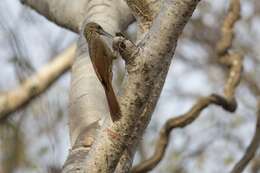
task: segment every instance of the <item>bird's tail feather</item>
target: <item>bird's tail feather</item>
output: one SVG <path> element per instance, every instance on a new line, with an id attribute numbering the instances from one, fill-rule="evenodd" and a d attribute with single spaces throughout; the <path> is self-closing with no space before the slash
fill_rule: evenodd
<path id="1" fill-rule="evenodd" d="M 111 116 L 113 122 L 119 120 L 121 116 L 121 112 L 119 104 L 113 89 L 112 86 L 113 85 L 108 85 L 106 92 L 105 91 L 107 99 L 110 112 Z"/>

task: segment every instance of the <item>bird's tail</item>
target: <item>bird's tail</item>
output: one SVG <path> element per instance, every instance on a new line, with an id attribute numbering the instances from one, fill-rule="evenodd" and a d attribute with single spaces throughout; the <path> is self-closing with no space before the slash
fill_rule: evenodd
<path id="1" fill-rule="evenodd" d="M 119 104 L 113 89 L 111 84 L 105 89 L 107 89 L 105 93 L 106 93 L 106 97 L 107 97 L 108 104 L 111 116 L 113 122 L 119 120 L 121 116 L 121 112 Z"/>

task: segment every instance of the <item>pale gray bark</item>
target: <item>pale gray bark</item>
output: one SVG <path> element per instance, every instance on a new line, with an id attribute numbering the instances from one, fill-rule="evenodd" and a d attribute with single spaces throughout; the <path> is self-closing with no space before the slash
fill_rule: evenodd
<path id="1" fill-rule="evenodd" d="M 109 113 L 104 91 L 102 86 L 95 73 L 88 55 L 87 49 L 87 45 L 86 40 L 81 36 L 78 45 L 78 55 L 72 69 L 72 79 L 71 83 L 69 128 L 70 128 L 71 140 L 72 146 L 78 137 L 86 127 L 95 122 L 101 120 L 109 120 Z M 132 16 L 129 10 L 126 5 L 123 1 L 114 0 L 112 1 L 97 0 L 95 1 L 90 1 L 87 7 L 88 11 L 87 10 L 86 17 L 87 21 L 93 21 L 99 24 L 108 32 L 112 34 L 119 31 L 123 30 L 132 20 Z M 77 158 L 84 158 L 88 153 L 88 149 L 85 147 L 80 147 L 78 148 L 72 149 L 69 159 L 74 157 L 74 162 L 66 162 L 63 172 L 70 172 L 73 170 L 79 170 L 81 171 L 85 169 L 85 162 L 82 164 L 83 160 L 78 161 L 74 155 L 82 155 Z M 92 172 L 93 167 L 88 167 L 89 170 L 86 170 L 86 172 Z"/>
<path id="2" fill-rule="evenodd" d="M 79 31 L 80 26 L 84 19 L 86 11 L 86 6 L 88 2 L 88 0 L 79 0 L 75 1 L 61 0 L 20 0 L 24 5 L 25 3 L 28 7 L 29 6 L 44 16 L 51 21 L 61 26 L 71 30 L 75 32 Z"/>
<path id="3" fill-rule="evenodd" d="M 25 5 L 29 6 L 36 11 L 44 16 L 51 21 L 65 28 L 70 29 L 70 30 L 78 33 L 83 22 L 86 17 L 90 12 L 89 11 L 92 5 L 90 4 L 101 4 L 103 1 L 98 0 L 94 2 L 88 3 L 92 0 L 19 0 Z M 129 12 L 127 8 L 123 3 L 122 5 L 122 0 L 120 0 L 116 2 L 115 8 L 117 8 L 116 13 L 115 12 L 109 13 L 107 14 L 115 15 L 119 15 L 115 16 L 114 20 L 118 20 L 119 18 L 117 16 L 122 16 L 118 22 L 120 23 L 120 27 L 126 27 L 128 22 L 128 20 L 133 20 L 133 18 L 129 19 L 129 15 L 128 17 Z M 97 10 L 96 9 L 91 11 L 95 13 L 99 11 Z M 95 14 L 95 16 L 100 16 L 96 14 Z M 121 18 L 124 17 L 126 18 Z"/>
<path id="4" fill-rule="evenodd" d="M 91 63 L 88 56 L 85 40 L 81 37 L 78 47 L 78 55 L 73 65 L 70 98 L 70 121 L 69 125 L 71 137 L 71 143 L 76 145 L 79 137 L 84 133 L 94 138 L 94 144 L 84 147 L 72 148 L 68 159 L 64 166 L 63 172 L 89 172 L 93 173 L 108 172 L 114 172 L 120 159 L 120 163 L 117 169 L 118 172 L 129 172 L 131 161 L 135 151 L 137 142 L 142 135 L 149 122 L 150 118 L 162 89 L 177 42 L 177 40 L 185 25 L 192 14 L 199 0 L 165 0 L 159 13 L 154 19 L 153 23 L 149 23 L 149 32 L 145 35 L 144 39 L 139 38 L 138 52 L 130 56 L 131 60 L 127 62 L 126 68 L 128 73 L 119 100 L 123 117 L 119 122 L 112 123 L 109 118 L 109 113 L 103 89 L 95 74 Z M 99 24 L 108 32 L 112 34 L 123 29 L 133 20 L 129 10 L 124 2 L 120 0 L 106 0 L 64 1 L 46 0 L 39 4 L 39 0 L 24 0 L 24 2 L 37 9 L 37 11 L 46 16 L 60 25 L 77 32 L 83 21 L 86 18 Z M 87 126 L 92 128 L 86 130 Z"/>
<path id="5" fill-rule="evenodd" d="M 161 91 L 172 57 L 179 36 L 185 25 L 199 1 L 189 0 L 176 0 L 174 1 L 166 0 L 160 13 L 154 22 L 148 34 L 139 44 L 139 53 L 134 56 L 131 63 L 127 65 L 128 75 L 123 94 L 120 97 L 120 101 L 123 117 L 120 121 L 110 125 L 101 130 L 95 142 L 88 154 L 86 165 L 86 170 L 93 172 L 113 172 L 124 150 L 130 150 L 136 144 L 135 140 L 141 136 L 149 121 Z M 118 135 L 116 139 L 113 139 L 106 129 Z"/>
<path id="6" fill-rule="evenodd" d="M 103 88 L 98 79 L 95 73 L 90 60 L 88 56 L 87 45 L 86 40 L 82 36 L 78 44 L 78 55 L 72 69 L 72 77 L 70 99 L 70 111 L 72 116 L 70 116 L 70 122 L 71 140 L 73 144 L 80 132 L 85 126 L 98 120 L 103 117 L 109 115 L 108 109 Z M 90 9 L 87 14 L 88 21 L 93 21 L 100 24 L 105 30 L 112 34 L 121 30 L 126 25 L 123 21 L 128 17 L 128 23 L 131 19 L 130 13 L 127 13 L 127 8 L 125 11 L 126 13 L 119 15 L 120 12 L 117 5 L 112 5 L 116 3 L 118 4 L 119 0 L 109 1 L 109 3 L 104 3 L 105 1 L 102 0 L 98 1 L 91 1 L 88 8 Z M 122 5 L 126 5 L 123 2 Z M 124 7 L 120 8 L 123 9 Z"/>

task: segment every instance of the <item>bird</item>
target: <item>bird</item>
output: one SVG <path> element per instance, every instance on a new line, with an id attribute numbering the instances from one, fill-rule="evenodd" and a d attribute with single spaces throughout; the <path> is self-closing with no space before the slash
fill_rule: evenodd
<path id="1" fill-rule="evenodd" d="M 85 25 L 83 32 L 88 44 L 90 58 L 96 74 L 103 87 L 105 91 L 106 96 L 111 117 L 111 118 L 113 122 L 118 121 L 121 117 L 121 112 L 119 104 L 116 96 L 112 86 L 112 79 L 113 75 L 112 70 L 112 62 L 114 58 L 114 56 L 110 48 L 109 47 L 102 38 L 101 35 L 105 36 L 109 38 L 113 38 L 113 36 L 107 32 L 98 24 L 94 22 L 90 22 Z"/>

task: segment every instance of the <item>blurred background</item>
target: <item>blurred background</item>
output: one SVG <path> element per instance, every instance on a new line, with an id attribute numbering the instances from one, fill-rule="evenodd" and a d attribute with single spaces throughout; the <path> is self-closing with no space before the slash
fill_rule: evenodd
<path id="1" fill-rule="evenodd" d="M 199 97 L 208 95 L 213 92 L 222 93 L 227 71 L 218 64 L 214 47 L 220 36 L 220 28 L 228 6 L 228 1 L 224 0 L 213 1 L 209 0 L 203 0 L 187 25 L 178 43 L 177 49 L 170 68 L 164 88 L 149 126 L 141 142 L 134 161 L 135 164 L 152 155 L 159 131 L 165 121 L 169 118 L 181 115 L 189 110 Z M 195 122 L 183 129 L 177 129 L 172 132 L 170 144 L 162 161 L 153 171 L 167 173 L 176 172 L 180 173 L 193 172 L 217 173 L 222 172 L 229 172 L 232 167 L 241 157 L 254 134 L 256 118 L 256 97 L 250 90 L 246 81 L 242 80 L 237 90 L 236 95 L 239 105 L 238 109 L 234 114 L 230 114 L 218 107 L 212 106 L 206 109 Z M 68 99 L 70 76 L 69 72 L 59 78 L 54 85 L 25 108 L 11 116 L 5 121 L 0 123 L 0 173 L 39 173 L 43 172 L 54 173 L 59 173 L 68 153 L 70 147 L 67 121 L 68 117 Z M 67 30 L 60 28 L 35 12 L 21 5 L 18 0 L 1 0 L 0 7 L 0 93 L 16 87 L 50 61 L 67 47 L 77 40 L 77 35 Z M 233 47 L 244 55 L 244 73 L 251 76 L 260 86 L 260 63 L 260 0 L 242 0 L 241 18 L 235 28 L 235 38 Z M 260 173 L 260 152 L 246 169 L 246 173 Z M 134 24 L 129 34 L 134 34 Z"/>

